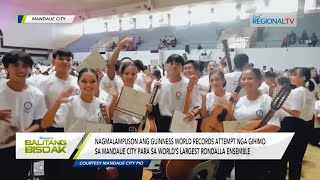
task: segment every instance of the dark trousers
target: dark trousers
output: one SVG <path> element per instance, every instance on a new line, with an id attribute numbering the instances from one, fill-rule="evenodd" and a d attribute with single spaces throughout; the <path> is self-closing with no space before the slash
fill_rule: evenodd
<path id="1" fill-rule="evenodd" d="M 311 130 L 309 139 L 309 143 L 315 146 L 319 146 L 320 148 L 320 128 L 314 128 L 314 120 L 311 121 L 307 123 L 309 123 L 309 126 Z"/>
<path id="2" fill-rule="evenodd" d="M 287 171 L 287 165 L 289 162 L 289 180 L 300 180 L 303 159 L 308 143 L 309 135 L 311 130 L 309 126 L 310 122 L 307 122 L 301 119 L 293 117 L 286 117 L 281 123 L 281 127 L 280 131 L 283 132 L 295 132 L 294 136 L 285 152 L 281 160 L 281 176 L 283 180 L 285 179 Z"/>
<path id="3" fill-rule="evenodd" d="M 117 168 L 119 173 L 119 180 L 141 180 L 142 178 L 143 168 Z M 139 126 L 139 124 L 132 124 L 132 125 L 116 123 L 117 124 L 113 124 L 113 132 L 137 132 L 137 130 Z"/>
<path id="4" fill-rule="evenodd" d="M 279 171 L 280 164 L 278 160 L 238 160 L 236 161 L 235 162 L 235 179 L 238 180 L 281 180 L 280 174 Z"/>
<path id="5" fill-rule="evenodd" d="M 47 159 L 45 160 L 44 161 L 44 165 L 45 179 L 48 180 L 65 179 L 66 171 L 66 160 L 58 159 Z M 64 130 L 65 129 L 61 128 L 50 127 L 46 129 L 48 133 L 49 132 L 64 132 Z"/>
<path id="6" fill-rule="evenodd" d="M 1 179 L 23 180 L 27 180 L 29 169 L 30 171 L 31 160 L 17 159 L 16 160 L 16 156 L 15 145 L 14 147 L 4 148 L 5 149 L 0 149 L 1 172 Z"/>
<path id="7" fill-rule="evenodd" d="M 170 128 L 172 119 L 172 117 L 168 116 L 160 116 L 162 115 L 158 116 L 159 117 L 155 118 L 156 120 L 157 132 L 170 132 Z"/>
<path id="8" fill-rule="evenodd" d="M 235 161 L 233 160 L 221 160 L 220 162 L 219 160 L 219 165 L 217 171 L 215 175 L 215 180 L 226 180 L 227 177 L 230 177 L 231 172 L 234 167 L 234 165 Z"/>

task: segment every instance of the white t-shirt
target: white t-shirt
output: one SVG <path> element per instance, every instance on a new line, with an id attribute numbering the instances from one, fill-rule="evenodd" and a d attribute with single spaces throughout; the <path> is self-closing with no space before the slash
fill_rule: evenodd
<path id="1" fill-rule="evenodd" d="M 128 115 L 116 110 L 113 115 L 113 123 L 130 124 L 138 124 L 142 121 L 140 119 L 133 117 L 129 115 Z M 143 92 L 145 92 L 145 90 L 141 88 L 141 87 L 134 84 L 134 85 L 133 89 Z"/>
<path id="2" fill-rule="evenodd" d="M 91 103 L 84 102 L 80 97 L 79 95 L 77 96 L 73 96 L 73 98 L 70 102 L 62 104 L 61 105 L 56 114 L 55 119 L 56 124 L 60 125 L 64 127 L 65 132 L 86 132 L 86 121 L 100 123 L 105 123 L 100 107 L 100 103 L 106 104 L 103 101 L 95 97 Z"/>
<path id="3" fill-rule="evenodd" d="M 248 100 L 247 96 L 240 97 L 238 101 L 235 106 L 234 112 L 234 116 L 236 120 L 240 122 L 244 122 L 252 120 L 260 120 L 267 114 L 271 107 L 272 98 L 266 94 L 262 94 L 257 100 L 252 101 Z M 274 115 L 268 123 L 270 125 L 274 125 L 280 127 L 280 122 L 277 113 L 274 114 Z"/>
<path id="4" fill-rule="evenodd" d="M 45 80 L 46 80 L 47 76 L 46 76 L 42 74 L 36 74 L 38 75 L 29 76 L 31 77 L 27 78 L 27 83 L 33 86 L 37 87 L 38 84 Z"/>
<path id="5" fill-rule="evenodd" d="M 263 82 L 259 88 L 258 88 L 262 94 L 266 94 L 269 95 L 269 90 L 270 88 L 268 84 L 264 82 Z"/>
<path id="6" fill-rule="evenodd" d="M 6 76 L 6 73 L 4 69 L 0 70 L 0 79 L 3 78 L 7 77 Z"/>
<path id="7" fill-rule="evenodd" d="M 228 92 L 234 92 L 239 84 L 239 79 L 242 73 L 241 71 L 235 71 L 231 73 L 227 73 L 224 75 L 226 82 L 225 91 Z M 245 96 L 246 94 L 245 90 L 244 89 L 240 89 L 242 90 L 238 93 L 239 95 L 240 96 Z"/>
<path id="8" fill-rule="evenodd" d="M 8 80 L 9 79 L 1 78 L 0 79 L 0 85 L 3 83 L 7 82 Z"/>
<path id="9" fill-rule="evenodd" d="M 206 106 L 208 113 L 208 115 L 211 115 L 212 110 L 223 101 L 228 101 L 231 97 L 231 93 L 227 92 L 225 92 L 225 93 L 222 97 L 216 96 L 214 92 L 209 92 L 206 96 Z"/>
<path id="10" fill-rule="evenodd" d="M 179 110 L 177 111 L 183 112 L 186 95 L 189 79 L 182 77 L 182 78 L 179 82 L 173 83 L 169 82 L 168 80 L 166 81 L 162 81 L 162 85 L 160 89 L 158 91 L 156 98 L 154 102 L 154 105 L 159 104 L 160 114 L 163 116 L 168 116 L 172 117 L 173 115 L 174 110 Z M 189 112 L 193 110 L 195 106 L 196 107 L 200 107 L 201 105 L 201 98 L 196 94 L 199 94 L 198 89 L 194 88 L 192 91 L 189 109 Z"/>
<path id="11" fill-rule="evenodd" d="M 314 94 L 310 92 L 307 88 L 301 86 L 292 90 L 283 106 L 284 107 L 285 107 L 292 110 L 300 111 L 300 118 L 306 121 L 311 121 L 314 113 L 314 109 L 315 99 Z"/>
<path id="12" fill-rule="evenodd" d="M 30 85 L 22 92 L 17 92 L 8 87 L 6 82 L 0 85 L 0 110 L 11 109 L 11 117 L 9 119 L 11 123 L 19 128 L 19 130 L 23 131 L 29 128 L 33 121 L 36 120 L 42 119 L 47 111 L 44 95 L 41 91 L 34 87 Z M 8 123 L 4 121 L 0 120 L 0 132 L 2 135 L 6 134 L 6 130 Z M 4 148 L 9 147 L 15 146 L 15 141 L 5 145 L 0 145 L 0 149 Z"/>
<path id="13" fill-rule="evenodd" d="M 146 76 L 146 75 L 140 72 L 137 74 L 137 80 L 136 78 L 135 84 L 139 86 L 143 89 L 147 88 L 146 87 L 146 85 L 144 81 L 144 76 Z"/>
<path id="14" fill-rule="evenodd" d="M 62 92 L 67 90 L 69 88 L 73 87 L 74 89 L 72 96 L 73 95 L 78 95 L 80 94 L 80 90 L 77 82 L 77 78 L 73 76 L 69 75 L 69 76 L 68 80 L 63 80 L 57 77 L 55 74 L 55 73 L 45 77 L 40 83 L 39 82 L 37 87 L 42 91 L 45 95 L 46 104 L 48 109 L 52 107 L 55 102 L 57 101 Z M 61 125 L 53 124 L 53 127 L 60 128 L 64 127 Z"/>
<path id="15" fill-rule="evenodd" d="M 198 84 L 206 90 L 206 92 L 209 92 L 210 87 L 209 76 L 210 75 L 207 75 L 202 77 L 198 80 L 197 84 Z"/>
<path id="16" fill-rule="evenodd" d="M 105 75 L 105 77 L 104 75 L 100 82 L 100 90 L 106 89 L 104 88 L 108 85 L 110 85 L 116 88 L 118 91 L 120 93 L 123 86 L 124 85 L 122 80 L 120 76 L 116 75 L 115 76 L 113 80 L 109 80 L 111 79 L 107 76 L 109 75 Z"/>

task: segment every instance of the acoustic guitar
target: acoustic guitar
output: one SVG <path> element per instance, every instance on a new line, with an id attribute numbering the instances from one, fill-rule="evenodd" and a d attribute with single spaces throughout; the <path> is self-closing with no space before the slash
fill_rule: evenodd
<path id="1" fill-rule="evenodd" d="M 166 175 L 169 180 L 187 180 L 190 175 L 190 173 L 194 167 L 203 162 L 202 160 L 162 160 L 161 163 L 160 167 L 162 172 Z M 191 76 L 189 82 L 187 89 L 185 102 L 184 104 L 184 108 L 183 112 L 186 113 L 189 111 L 190 104 L 192 92 L 197 80 L 197 76 Z"/>
<path id="2" fill-rule="evenodd" d="M 211 115 L 203 119 L 202 123 L 201 124 L 201 131 L 204 132 L 224 132 L 223 123 L 223 121 L 229 121 L 233 120 L 232 117 L 232 112 L 227 105 L 219 104 L 212 110 Z M 242 86 L 238 85 L 234 92 L 237 93 L 239 93 L 241 89 L 241 87 Z M 229 103 L 232 104 L 234 103 L 234 99 L 232 97 L 229 99 Z"/>
<path id="3" fill-rule="evenodd" d="M 240 131 L 244 131 L 245 132 L 254 130 L 260 128 L 264 126 L 269 122 L 276 111 L 280 109 L 285 101 L 289 95 L 291 91 L 291 88 L 289 84 L 285 84 L 273 100 L 271 104 L 271 108 L 268 112 L 263 118 L 262 120 L 256 120 L 250 121 L 246 123 L 241 127 L 240 126 Z"/>
<path id="4" fill-rule="evenodd" d="M 140 125 L 139 124 L 138 132 L 157 132 L 157 126 L 156 128 L 155 118 L 147 112 L 146 113 Z M 155 98 L 159 87 L 158 85 L 155 85 L 153 89 L 149 103 L 149 104 L 153 104 Z"/>

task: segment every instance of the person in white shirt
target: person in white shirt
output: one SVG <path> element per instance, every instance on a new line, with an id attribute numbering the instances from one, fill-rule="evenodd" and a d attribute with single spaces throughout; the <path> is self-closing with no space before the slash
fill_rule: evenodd
<path id="1" fill-rule="evenodd" d="M 10 74 L 9 79 L 6 83 L 1 84 L 0 89 L 0 158 L 3 165 L 1 168 L 1 177 L 12 179 L 27 179 L 31 163 L 30 160 L 16 159 L 16 140 L 15 142 L 16 132 L 30 132 L 41 131 L 40 122 L 47 110 L 45 104 L 44 94 L 36 88 L 26 83 L 26 80 L 31 71 L 33 64 L 31 56 L 21 51 L 15 50 L 8 53 L 3 57 L 2 61 L 7 72 Z"/>
<path id="2" fill-rule="evenodd" d="M 107 75 L 104 75 L 100 82 L 100 91 L 105 89 L 106 86 L 110 85 L 114 87 L 120 92 L 123 85 L 123 82 L 120 76 L 117 75 L 116 67 L 119 55 L 122 49 L 127 45 L 133 44 L 133 42 L 132 38 L 128 37 L 126 37 L 118 43 L 118 44 L 107 63 L 106 67 L 101 67 L 101 69 L 106 68 L 107 70 Z M 131 58 L 125 57 L 120 60 L 120 65 L 119 69 L 121 69 L 122 65 L 126 63 L 130 63 L 133 64 L 133 62 Z"/>
<path id="3" fill-rule="evenodd" d="M 197 61 L 191 60 L 189 60 L 185 62 L 183 66 L 183 71 L 184 77 L 188 78 L 190 81 L 191 76 L 196 76 L 196 77 L 198 80 L 201 76 L 200 70 L 200 66 Z M 197 83 L 194 88 L 195 90 L 196 88 L 196 96 L 198 96 L 197 99 L 199 99 L 201 102 L 201 93 L 199 92 L 208 92 L 206 87 L 203 87 L 203 85 L 198 83 Z M 192 111 L 197 113 L 196 114 L 195 118 L 198 122 L 197 127 L 197 132 L 201 132 L 201 130 L 200 129 L 202 120 L 200 114 L 200 107 L 195 109 Z"/>
<path id="4" fill-rule="evenodd" d="M 94 94 L 98 85 L 98 75 L 93 69 L 85 68 L 79 72 L 78 82 L 80 89 L 80 95 L 72 96 L 73 88 L 70 88 L 61 93 L 58 99 L 48 111 L 45 115 L 41 124 L 42 128 L 46 128 L 50 126 L 55 123 L 59 123 L 63 125 L 65 132 L 86 132 L 86 123 L 91 122 L 104 124 L 105 123 L 110 123 L 110 120 L 108 116 L 108 105 L 104 111 L 103 111 L 100 106 L 105 103 L 101 100 L 95 97 Z M 97 173 L 97 169 L 92 168 L 88 168 L 82 169 L 72 168 L 73 160 L 67 160 L 63 163 L 67 163 L 62 167 L 66 168 L 64 176 L 59 178 L 63 179 L 96 179 Z M 115 89 L 108 92 L 113 95 L 113 101 L 117 102 L 118 93 Z"/>
<path id="5" fill-rule="evenodd" d="M 198 84 L 199 84 L 203 87 L 204 87 L 207 92 L 211 91 L 210 90 L 209 74 L 213 72 L 215 70 L 219 69 L 219 68 L 218 64 L 214 61 L 208 63 L 207 68 L 208 74 L 202 77 L 198 80 Z"/>
<path id="6" fill-rule="evenodd" d="M 259 86 L 259 91 L 260 89 L 261 93 L 266 94 L 270 96 L 272 96 L 275 86 L 275 81 L 277 76 L 276 73 L 269 71 L 267 72 L 266 72 L 264 76 L 264 80 L 260 87 Z"/>
<path id="7" fill-rule="evenodd" d="M 111 102 L 109 113 L 113 121 L 113 132 L 136 132 L 139 130 L 137 130 L 142 120 L 116 110 L 115 111 L 117 102 L 116 101 L 112 103 Z M 134 64 L 130 63 L 124 63 L 120 69 L 120 73 L 123 84 L 120 88 L 124 86 L 129 87 L 142 92 L 146 91 L 139 86 L 135 84 L 137 77 L 138 72 L 137 68 Z M 125 180 L 129 179 L 134 180 L 141 180 L 142 176 L 142 168 L 118 168 L 119 174 L 119 179 L 121 180 Z M 150 88 L 152 80 L 147 82 L 146 86 Z"/>
<path id="8" fill-rule="evenodd" d="M 209 74 L 210 84 L 212 91 L 207 93 L 201 93 L 202 97 L 202 104 L 200 112 L 200 114 L 203 119 L 211 115 L 212 112 L 217 105 L 222 104 L 226 104 L 226 103 L 231 97 L 231 93 L 225 91 L 224 88 L 226 84 L 226 82 L 224 78 L 224 73 L 220 70 L 216 70 Z M 230 160 L 221 160 L 215 176 L 215 179 L 220 180 L 224 179 L 225 180 L 227 176 L 230 176 L 230 174 L 234 166 L 234 161 Z"/>
<path id="9" fill-rule="evenodd" d="M 262 82 L 262 75 L 259 69 L 253 68 L 243 71 L 241 78 L 241 85 L 248 95 L 240 97 L 235 105 L 234 110 L 234 118 L 239 122 L 243 122 L 262 119 L 269 111 L 271 107 L 272 98 L 269 96 L 260 92 L 258 88 L 259 88 Z M 279 162 L 267 161 L 255 160 L 257 161 L 249 160 L 245 160 L 241 161 L 235 161 L 235 175 L 236 179 L 279 179 Z M 260 128 L 254 130 L 251 132 L 277 132 L 280 128 L 280 122 L 278 117 L 275 113 L 266 125 Z"/>
<path id="10" fill-rule="evenodd" d="M 245 54 L 237 54 L 234 58 L 234 70 L 233 72 L 227 73 L 225 74 L 226 84 L 225 90 L 228 92 L 234 92 L 236 88 L 239 84 L 239 80 L 243 70 L 247 68 L 249 64 L 249 57 Z M 243 89 L 239 94 L 242 95 L 244 95 Z"/>
<path id="11" fill-rule="evenodd" d="M 73 95 L 80 95 L 80 90 L 77 82 L 77 78 L 69 74 L 72 66 L 73 58 L 73 53 L 67 49 L 57 49 L 53 51 L 53 58 L 52 62 L 55 68 L 55 72 L 51 74 L 40 79 L 34 79 L 33 84 L 42 91 L 45 95 L 46 102 L 46 106 L 49 110 L 55 103 L 59 97 L 62 92 L 69 88 L 73 88 Z M 60 176 L 64 176 L 65 170 L 59 163 L 64 161 L 61 160 L 52 159 L 48 160 L 45 160 L 44 163 L 45 179 L 52 180 L 59 179 Z M 49 132 L 63 132 L 64 130 L 63 126 L 64 122 L 58 122 L 45 129 Z"/>
<path id="12" fill-rule="evenodd" d="M 312 145 L 320 147 L 320 100 L 319 100 L 315 102 L 315 107 L 314 124 L 314 128 L 311 135 L 310 142 Z"/>
<path id="13" fill-rule="evenodd" d="M 313 119 L 314 111 L 315 98 L 313 93 L 310 93 L 315 89 L 314 84 L 310 80 L 311 76 L 310 69 L 303 67 L 297 67 L 292 69 L 290 80 L 291 84 L 295 86 L 296 88 L 292 90 L 288 98 L 284 104 L 282 108 L 288 115 L 281 121 L 281 132 L 296 132 L 281 160 L 281 175 L 283 179 L 286 177 L 287 169 L 287 165 L 289 161 L 289 179 L 300 179 L 301 175 L 302 163 L 303 159 L 307 146 L 311 129 L 312 119 Z"/>
<path id="14" fill-rule="evenodd" d="M 137 78 L 135 82 L 135 84 L 139 86 L 144 89 L 146 88 L 146 85 L 144 80 L 146 75 L 145 75 L 143 71 L 144 69 L 144 65 L 142 61 L 140 60 L 134 60 L 133 63 L 137 68 L 138 70 Z"/>
<path id="15" fill-rule="evenodd" d="M 211 115 L 212 112 L 217 105 L 225 103 L 230 99 L 232 94 L 230 92 L 226 92 L 224 89 L 226 82 L 224 78 L 224 74 L 223 72 L 219 70 L 215 70 L 214 72 L 210 73 L 209 77 L 210 79 L 210 83 L 212 91 L 208 93 L 202 94 L 202 104 L 200 113 L 202 118 L 205 118 Z"/>
<path id="16" fill-rule="evenodd" d="M 161 81 L 161 87 L 158 91 L 157 95 L 154 102 L 155 108 L 158 104 L 160 112 L 161 117 L 156 117 L 156 123 L 158 132 L 167 132 L 170 130 L 170 126 L 174 111 L 178 111 L 183 112 L 186 97 L 187 89 L 189 83 L 189 79 L 181 76 L 182 68 L 184 61 L 183 57 L 177 54 L 173 54 L 168 57 L 166 63 L 168 75 L 168 79 Z M 195 88 L 194 88 L 191 95 L 189 108 L 185 118 L 187 120 L 193 120 L 198 113 L 197 110 L 199 106 L 200 108 L 201 103 L 201 99 L 196 95 L 200 92 Z"/>

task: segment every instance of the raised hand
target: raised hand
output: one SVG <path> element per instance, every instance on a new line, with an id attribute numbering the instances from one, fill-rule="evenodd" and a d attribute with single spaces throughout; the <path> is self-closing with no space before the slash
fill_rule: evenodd
<path id="1" fill-rule="evenodd" d="M 143 76 L 143 77 L 145 84 L 151 84 L 154 79 L 149 71 L 148 70 L 145 76 Z"/>
<path id="2" fill-rule="evenodd" d="M 11 110 L 9 109 L 3 109 L 5 110 L 0 110 L 0 120 L 6 121 L 6 122 L 10 123 L 9 117 L 10 119 L 11 117 Z"/>
<path id="3" fill-rule="evenodd" d="M 104 75 L 100 69 L 96 69 L 96 72 L 98 76 L 98 82 L 100 82 Z"/>
<path id="4" fill-rule="evenodd" d="M 127 37 L 123 39 L 119 42 L 119 45 L 124 46 L 125 45 L 129 45 L 127 46 L 132 45 L 134 44 L 132 43 L 134 43 L 132 38 L 131 37 Z"/>
<path id="5" fill-rule="evenodd" d="M 118 93 L 117 89 L 113 86 L 109 84 L 108 83 L 105 87 L 105 91 L 110 95 L 113 97 L 118 97 Z"/>

